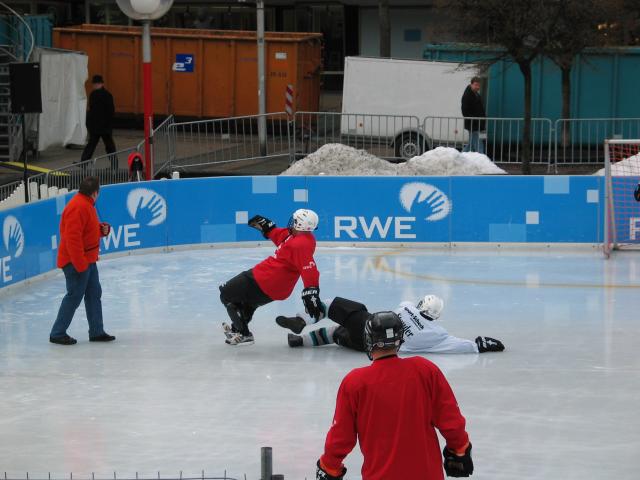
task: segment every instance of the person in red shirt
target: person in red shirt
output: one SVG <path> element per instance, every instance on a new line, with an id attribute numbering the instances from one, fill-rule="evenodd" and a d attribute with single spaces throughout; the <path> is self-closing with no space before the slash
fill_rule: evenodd
<path id="1" fill-rule="evenodd" d="M 358 441 L 364 457 L 362 480 L 439 480 L 444 479 L 436 428 L 447 441 L 443 451 L 445 469 L 448 476 L 467 477 L 473 473 L 473 463 L 471 457 L 471 444 L 455 397 L 445 377 L 435 364 L 421 357 L 398 358 L 397 352 L 403 341 L 403 324 L 395 312 L 379 312 L 371 315 L 365 324 L 365 340 L 368 356 L 374 361 L 370 366 L 354 369 L 343 380 L 338 391 L 334 419 L 326 438 L 324 453 L 317 462 L 317 480 L 342 480 L 346 472 L 343 461 Z"/>
<path id="2" fill-rule="evenodd" d="M 223 322 L 222 326 L 226 337 L 225 342 L 230 345 L 250 345 L 254 343 L 253 335 L 247 327 L 256 309 L 275 300 L 284 300 L 290 296 L 299 278 L 302 277 L 304 288 L 302 298 L 306 312 L 317 321 L 325 316 L 326 307 L 321 303 L 319 295 L 319 273 L 313 256 L 315 251 L 316 241 L 312 232 L 318 227 L 318 215 L 309 209 L 299 209 L 294 212 L 287 228 L 277 228 L 274 222 L 258 214 L 249 220 L 248 225 L 260 231 L 264 237 L 271 240 L 277 247 L 275 253 L 249 270 L 243 272 L 231 279 L 220 287 L 220 298 L 231 320 L 231 325 Z"/>
<path id="3" fill-rule="evenodd" d="M 80 184 L 79 191 L 66 206 L 62 214 L 60 225 L 60 242 L 57 258 L 57 266 L 63 270 L 65 276 L 67 292 L 61 303 L 57 317 L 50 334 L 50 342 L 63 345 L 72 345 L 78 342 L 66 333 L 80 302 L 84 299 L 87 319 L 89 324 L 89 339 L 93 342 L 106 342 L 115 340 L 114 336 L 108 334 L 104 331 L 101 300 L 102 293 L 97 266 L 100 237 L 108 235 L 110 228 L 109 224 L 99 222 L 95 206 L 99 193 L 100 186 L 98 177 L 86 177 Z"/>

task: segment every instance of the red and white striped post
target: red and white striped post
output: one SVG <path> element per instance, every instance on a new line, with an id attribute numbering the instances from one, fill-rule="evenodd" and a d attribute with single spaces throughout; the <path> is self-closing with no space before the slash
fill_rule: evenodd
<path id="1" fill-rule="evenodd" d="M 291 122 L 291 118 L 293 115 L 293 86 L 292 84 L 288 84 L 286 88 L 285 99 L 285 110 Z"/>
<path id="2" fill-rule="evenodd" d="M 292 131 L 292 126 L 294 119 L 293 112 L 293 92 L 294 92 L 292 84 L 288 84 L 286 88 L 285 95 L 285 111 L 287 115 L 287 135 L 289 147 L 290 157 L 289 161 L 291 165 L 295 160 L 295 156 L 292 151 L 291 140 L 291 136 L 296 133 Z"/>

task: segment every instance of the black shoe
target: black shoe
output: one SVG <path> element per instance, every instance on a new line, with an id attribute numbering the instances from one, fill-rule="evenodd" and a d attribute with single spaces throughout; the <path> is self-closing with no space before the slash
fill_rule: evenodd
<path id="1" fill-rule="evenodd" d="M 77 343 L 76 339 L 70 336 L 65 334 L 64 336 L 58 337 L 51 337 L 50 335 L 50 342 L 55 344 L 66 345 L 72 345 Z"/>
<path id="2" fill-rule="evenodd" d="M 288 334 L 288 343 L 291 348 L 300 347 L 304 346 L 303 345 L 303 338 L 300 336 L 292 334 Z"/>
<path id="3" fill-rule="evenodd" d="M 108 334 L 106 333 L 100 334 L 102 335 L 91 337 L 89 338 L 90 342 L 108 342 L 113 341 L 117 338 L 116 337 Z"/>
<path id="4" fill-rule="evenodd" d="M 280 326 L 284 328 L 290 329 L 292 331 L 296 334 L 300 334 L 305 327 L 306 323 L 304 319 L 297 316 L 293 317 L 289 317 L 279 316 L 276 319 L 276 323 Z"/>

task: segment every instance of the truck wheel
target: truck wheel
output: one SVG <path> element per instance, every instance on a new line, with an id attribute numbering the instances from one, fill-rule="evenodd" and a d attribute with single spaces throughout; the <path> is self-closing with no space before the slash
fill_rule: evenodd
<path id="1" fill-rule="evenodd" d="M 422 154 L 427 146 L 423 136 L 415 132 L 406 132 L 399 135 L 396 138 L 394 142 L 395 146 L 395 156 L 397 159 L 406 161 L 414 157 Z"/>

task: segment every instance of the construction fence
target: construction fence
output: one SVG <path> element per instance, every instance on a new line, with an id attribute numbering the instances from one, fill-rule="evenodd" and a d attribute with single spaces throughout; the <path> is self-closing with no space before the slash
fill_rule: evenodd
<path id="1" fill-rule="evenodd" d="M 218 165 L 240 162 L 261 162 L 277 159 L 287 164 L 301 159 L 327 144 L 337 143 L 355 147 L 392 162 L 402 162 L 437 147 L 450 147 L 461 151 L 468 150 L 481 151 L 496 163 L 519 164 L 527 157 L 531 164 L 546 166 L 547 173 L 558 173 L 558 167 L 573 165 L 601 165 L 604 161 L 604 139 L 640 139 L 640 118 L 612 119 L 608 118 L 551 120 L 542 118 L 531 119 L 528 148 L 523 143 L 525 125 L 523 118 L 473 118 L 432 116 L 421 119 L 414 116 L 324 112 L 298 112 L 293 115 L 279 113 L 187 122 L 176 122 L 173 116 L 167 117 L 152 133 L 152 148 L 154 160 L 154 177 L 168 176 L 175 171 L 206 171 Z M 0 187 L 0 210 L 29 201 L 46 198 L 77 189 L 82 178 L 89 175 L 98 176 L 102 184 L 118 183 L 140 180 L 126 168 L 122 168 L 131 152 L 142 152 L 145 142 L 140 142 L 137 146 L 30 177 L 27 186 L 19 182 Z"/>
<path id="2" fill-rule="evenodd" d="M 529 147 L 524 146 L 525 121 L 521 118 L 494 118 L 428 117 L 421 119 L 414 116 L 324 112 L 298 112 L 292 116 L 281 113 L 211 120 L 165 124 L 161 132 L 156 132 L 153 143 L 162 145 L 162 163 L 156 158 L 157 172 L 194 168 L 233 162 L 286 158 L 292 163 L 314 152 L 325 144 L 338 143 L 361 149 L 386 160 L 398 162 L 404 161 L 437 147 L 451 147 L 462 151 L 469 149 L 470 133 L 476 133 L 478 137 L 470 149 L 483 152 L 496 163 L 520 164 L 526 156 L 531 164 L 547 166 L 547 173 L 556 173 L 560 165 L 598 165 L 604 162 L 603 140 L 610 138 L 640 138 L 640 118 L 612 119 L 560 119 L 554 122 L 544 118 L 532 118 L 529 134 Z M 258 133 L 258 124 L 261 119 L 266 123 L 266 137 L 261 142 Z"/>

